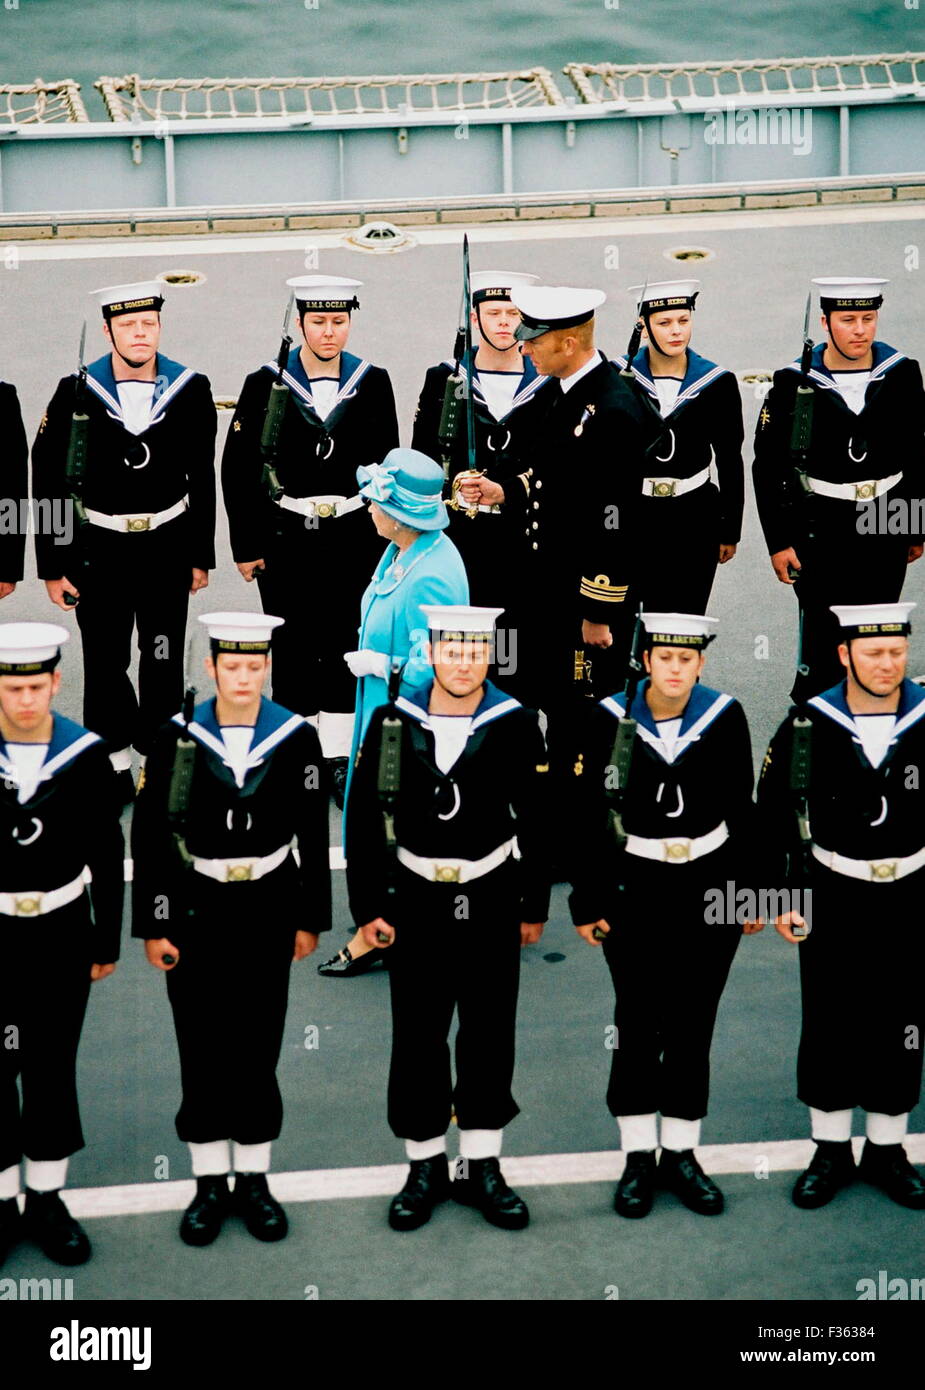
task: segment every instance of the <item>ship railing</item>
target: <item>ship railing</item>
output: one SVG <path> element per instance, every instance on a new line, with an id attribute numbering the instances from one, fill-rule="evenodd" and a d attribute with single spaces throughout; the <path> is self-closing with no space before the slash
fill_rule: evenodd
<path id="1" fill-rule="evenodd" d="M 566 103 L 550 71 L 542 66 L 518 71 L 327 78 L 291 78 L 149 79 L 133 73 L 122 77 L 102 77 L 95 83 L 112 122 L 169 121 L 274 117 L 405 114 L 410 116 L 449 111 L 500 111 L 542 106 L 561 106 Z"/>
<path id="2" fill-rule="evenodd" d="M 71 79 L 45 83 L 40 77 L 31 84 L 0 84 L 0 124 L 20 125 L 59 122 L 89 122 L 89 117 L 80 94 L 80 84 Z"/>

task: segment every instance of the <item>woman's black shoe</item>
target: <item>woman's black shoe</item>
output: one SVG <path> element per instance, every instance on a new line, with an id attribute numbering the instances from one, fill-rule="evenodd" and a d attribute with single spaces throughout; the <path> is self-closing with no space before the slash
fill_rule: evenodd
<path id="1" fill-rule="evenodd" d="M 387 963 L 385 949 L 374 948 L 355 958 L 350 955 L 349 948 L 346 947 L 329 960 L 322 963 L 317 968 L 320 975 L 334 977 L 353 977 L 386 967 Z"/>
<path id="2" fill-rule="evenodd" d="M 230 1194 L 226 1175 L 198 1177 L 196 1195 L 182 1217 L 179 1230 L 180 1238 L 188 1245 L 201 1247 L 211 1244 L 219 1234 L 230 1207 Z"/>
<path id="3" fill-rule="evenodd" d="M 391 1201 L 388 1219 L 392 1229 L 404 1231 L 416 1229 L 428 1222 L 434 1207 L 451 1196 L 446 1154 L 442 1153 L 432 1158 L 411 1161 L 409 1175 L 403 1188 Z"/>

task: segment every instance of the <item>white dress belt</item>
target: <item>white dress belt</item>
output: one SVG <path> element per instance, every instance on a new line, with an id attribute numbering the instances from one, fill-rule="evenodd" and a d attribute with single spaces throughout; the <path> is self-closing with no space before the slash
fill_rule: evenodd
<path id="1" fill-rule="evenodd" d="M 193 867 L 197 872 L 220 882 L 251 881 L 259 879 L 273 871 L 283 863 L 290 852 L 292 843 L 288 843 L 266 856 L 210 859 L 192 856 Z"/>
<path id="2" fill-rule="evenodd" d="M 359 493 L 349 498 L 339 495 L 320 495 L 309 497 L 292 497 L 284 494 L 275 500 L 280 508 L 308 517 L 326 518 L 343 516 L 361 508 L 364 504 L 364 499 Z"/>
<path id="3" fill-rule="evenodd" d="M 51 890 L 26 893 L 0 893 L 0 913 L 11 916 L 34 916 L 46 914 L 74 901 L 84 892 L 86 884 L 84 870 L 80 875 L 69 883 Z"/>
<path id="4" fill-rule="evenodd" d="M 698 837 L 651 838 L 628 834 L 625 847 L 626 853 L 666 863 L 682 863 L 698 859 L 714 851 L 725 842 L 729 834 L 726 822 L 721 822 L 716 828 Z"/>
<path id="5" fill-rule="evenodd" d="M 181 515 L 187 509 L 188 501 L 185 497 L 167 509 L 153 513 L 117 514 L 113 515 L 86 508 L 86 515 L 89 522 L 97 526 L 123 533 L 152 531 Z"/>
<path id="6" fill-rule="evenodd" d="M 806 476 L 806 481 L 812 492 L 827 497 L 840 500 L 857 501 L 869 500 L 884 494 L 902 479 L 903 473 L 899 472 L 886 478 L 869 480 L 861 482 L 837 484 Z"/>
<path id="7" fill-rule="evenodd" d="M 398 861 L 420 876 L 434 882 L 453 882 L 464 883 L 483 876 L 498 867 L 515 851 L 515 839 L 506 842 L 487 855 L 477 860 L 458 859 L 450 861 L 440 861 L 416 855 L 399 846 L 397 852 Z"/>
<path id="8" fill-rule="evenodd" d="M 642 480 L 642 495 L 656 497 L 671 497 L 680 496 L 695 490 L 710 480 L 710 467 L 708 466 L 696 474 L 688 478 L 664 477 L 647 477 Z"/>
<path id="9" fill-rule="evenodd" d="M 813 844 L 812 853 L 816 860 L 837 873 L 870 882 L 881 882 L 894 881 L 910 874 L 925 866 L 925 847 L 911 855 L 894 859 L 863 860 L 851 858 Z"/>

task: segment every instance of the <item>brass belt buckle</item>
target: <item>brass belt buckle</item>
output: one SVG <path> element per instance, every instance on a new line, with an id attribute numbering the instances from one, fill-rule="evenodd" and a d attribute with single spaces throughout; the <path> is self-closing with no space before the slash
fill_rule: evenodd
<path id="1" fill-rule="evenodd" d="M 676 480 L 664 481 L 658 481 L 654 479 L 649 479 L 652 485 L 652 497 L 670 497 L 675 495 L 676 491 Z"/>
<path id="2" fill-rule="evenodd" d="M 126 523 L 127 531 L 132 532 L 141 532 L 151 530 L 151 520 L 150 516 L 139 516 L 137 517 L 128 517 Z"/>
<path id="3" fill-rule="evenodd" d="M 897 879 L 898 863 L 895 861 L 879 861 L 881 862 L 868 861 L 872 879 L 878 880 Z"/>
<path id="4" fill-rule="evenodd" d="M 241 881 L 251 880 L 253 872 L 253 864 L 243 864 L 241 865 L 226 866 L 226 882 Z"/>
<path id="5" fill-rule="evenodd" d="M 41 904 L 44 894 L 39 893 L 33 896 L 28 896 L 18 897 L 14 895 L 14 911 L 15 915 L 29 916 L 38 914 L 41 910 Z"/>
<path id="6" fill-rule="evenodd" d="M 667 860 L 689 860 L 691 855 L 691 847 L 689 842 L 677 841 L 663 841 L 662 842 L 665 854 Z"/>
<path id="7" fill-rule="evenodd" d="M 855 484 L 855 500 L 859 501 L 874 498 L 876 494 L 876 481 L 864 482 L 866 483 Z"/>
<path id="8" fill-rule="evenodd" d="M 315 509 L 316 515 L 320 518 L 327 518 L 332 516 L 336 516 L 336 504 L 325 502 L 316 505 Z"/>
<path id="9" fill-rule="evenodd" d="M 434 868 L 434 881 L 441 882 L 460 882 L 460 867 L 451 865 L 441 865 L 437 864 Z"/>

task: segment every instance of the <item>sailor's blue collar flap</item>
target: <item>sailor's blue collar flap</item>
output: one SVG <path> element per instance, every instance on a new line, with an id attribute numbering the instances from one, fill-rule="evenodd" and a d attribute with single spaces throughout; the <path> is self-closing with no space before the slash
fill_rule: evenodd
<path id="1" fill-rule="evenodd" d="M 872 346 L 873 364 L 870 373 L 870 383 L 879 380 L 901 361 L 905 360 L 906 354 L 879 340 L 875 340 Z M 839 389 L 834 374 L 824 363 L 825 343 L 820 343 L 813 348 L 809 373 L 810 378 L 825 389 Z M 788 364 L 787 369 L 801 372 L 801 363 L 799 358 Z"/>
<path id="2" fill-rule="evenodd" d="M 151 424 L 159 419 L 172 401 L 195 374 L 191 369 L 160 354 L 156 355 L 154 390 L 151 407 Z M 110 414 L 122 421 L 123 413 L 118 391 L 118 386 L 113 372 L 111 354 L 106 354 L 87 367 L 87 386 L 103 402 Z"/>
<path id="3" fill-rule="evenodd" d="M 730 370 L 722 367 L 688 348 L 686 373 L 680 385 L 675 407 L 695 398 L 707 386 Z M 653 397 L 657 397 L 657 389 L 651 371 L 648 349 L 642 346 L 633 359 L 631 368 L 634 379 Z M 614 360 L 621 371 L 626 369 L 626 357 L 622 356 Z"/>
<path id="4" fill-rule="evenodd" d="M 39 776 L 39 782 L 48 780 L 64 769 L 91 746 L 102 743 L 100 736 L 62 715 L 54 713 L 51 736 Z M 0 770 L 5 778 L 19 784 L 16 767 L 9 755 L 6 743 L 0 738 Z"/>
<path id="5" fill-rule="evenodd" d="M 853 733 L 857 731 L 855 717 L 847 703 L 847 679 L 811 699 L 807 703 L 825 717 L 841 725 Z M 900 688 L 900 700 L 896 712 L 896 721 L 893 731 L 893 741 L 925 716 L 925 689 L 908 679 L 904 679 Z"/>
<path id="6" fill-rule="evenodd" d="M 521 707 L 520 702 L 499 689 L 492 681 L 485 680 L 482 698 L 472 718 L 471 732 L 512 710 Z M 417 689 L 408 697 L 400 696 L 395 703 L 403 712 L 424 725 L 429 723 L 429 702 L 434 683 L 432 679 L 425 685 Z"/>
<path id="7" fill-rule="evenodd" d="M 371 366 L 370 362 L 342 350 L 337 392 L 334 403 L 325 418 L 325 423 L 330 424 L 338 406 L 353 395 L 359 382 Z M 290 352 L 282 378 L 297 397 L 314 411 L 315 405 L 311 383 L 305 371 L 300 354 L 300 348 L 295 347 Z M 264 369 L 276 376 L 278 369 L 275 361 L 264 363 Z"/>
<path id="8" fill-rule="evenodd" d="M 258 766 L 267 754 L 298 730 L 305 727 L 305 719 L 268 699 L 262 698 L 247 761 L 247 769 Z M 216 702 L 214 696 L 195 706 L 189 733 L 203 748 L 219 757 L 222 762 L 227 762 L 227 750 L 216 715 Z M 173 716 L 173 722 L 185 728 L 185 722 L 182 713 Z"/>
<path id="9" fill-rule="evenodd" d="M 732 697 L 698 683 L 692 690 L 681 719 L 681 724 L 670 761 L 675 761 L 690 745 L 698 740 L 703 733 L 732 702 Z M 645 698 L 645 692 L 650 682 L 648 677 L 639 684 L 631 709 L 632 716 L 636 721 L 640 738 L 663 757 L 664 750 L 658 731 L 658 724 L 653 718 Z M 625 717 L 622 693 L 602 699 L 601 706 L 617 719 Z"/>

